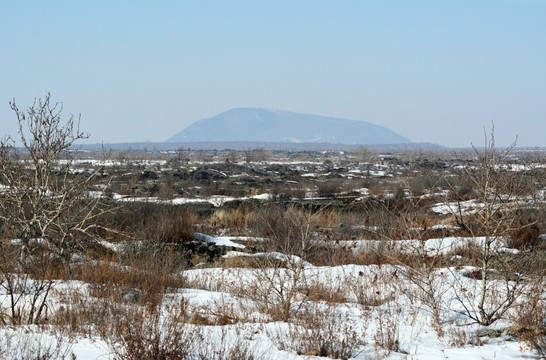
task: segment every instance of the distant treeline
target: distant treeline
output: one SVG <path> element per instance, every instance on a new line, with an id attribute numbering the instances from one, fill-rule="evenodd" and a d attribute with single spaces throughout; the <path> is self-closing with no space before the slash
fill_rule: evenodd
<path id="1" fill-rule="evenodd" d="M 387 150 L 435 150 L 446 149 L 440 145 L 427 143 L 367 145 L 368 144 L 355 145 L 324 143 L 300 143 L 278 142 L 190 142 L 178 143 L 156 142 L 136 142 L 134 143 L 92 144 L 87 144 L 81 145 L 81 149 L 86 150 L 98 150 L 102 148 L 109 150 L 159 151 L 184 149 L 185 150 L 243 150 L 251 148 L 261 148 L 269 150 L 354 150 L 364 146 L 370 149 Z"/>

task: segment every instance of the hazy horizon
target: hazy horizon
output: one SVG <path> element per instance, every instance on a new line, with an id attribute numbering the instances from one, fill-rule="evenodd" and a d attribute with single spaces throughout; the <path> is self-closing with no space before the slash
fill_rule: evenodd
<path id="1" fill-rule="evenodd" d="M 86 2 L 52 1 L 9 2 L 0 0 L 0 79 L 0 138 L 17 132 L 16 119 L 8 104 L 14 97 L 19 108 L 28 107 L 34 99 L 51 92 L 53 101 L 63 102 L 65 115 L 82 113 L 81 128 L 92 135 L 87 143 L 162 142 L 194 122 L 234 108 L 264 108 L 364 121 L 383 126 L 413 141 L 455 147 L 483 145 L 484 133 L 495 123 L 497 145 L 505 146 L 517 139 L 521 147 L 546 147 L 546 46 L 546 0 L 452 1 L 448 2 L 406 1 L 279 1 L 275 2 L 219 1 L 183 2 L 105 1 Z"/>

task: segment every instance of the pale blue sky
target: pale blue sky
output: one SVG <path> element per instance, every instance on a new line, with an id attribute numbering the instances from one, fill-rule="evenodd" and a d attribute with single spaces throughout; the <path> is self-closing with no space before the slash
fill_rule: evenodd
<path id="1" fill-rule="evenodd" d="M 15 118 L 7 103 L 13 97 L 23 107 L 50 90 L 53 99 L 64 103 L 66 112 L 82 113 L 82 128 L 92 134 L 91 142 L 163 141 L 195 121 L 235 107 L 264 107 L 368 121 L 385 126 L 415 141 L 457 146 L 483 143 L 483 127 L 495 122 L 498 143 L 505 146 L 519 134 L 518 145 L 546 147 L 546 0 L 438 1 L 401 0 L 273 1 L 22 1 L 0 1 L 0 136 L 16 133 Z"/>

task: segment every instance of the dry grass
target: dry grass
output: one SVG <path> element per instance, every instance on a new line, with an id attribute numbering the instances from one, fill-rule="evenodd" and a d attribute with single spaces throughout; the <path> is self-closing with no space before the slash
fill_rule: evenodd
<path id="1" fill-rule="evenodd" d="M 335 306 L 321 306 L 310 304 L 308 308 L 299 317 L 288 324 L 286 330 L 279 329 L 279 331 L 270 335 L 275 343 L 280 349 L 285 350 L 293 351 L 300 355 L 326 357 L 345 360 L 353 357 L 358 354 L 358 349 L 365 344 L 363 330 L 356 326 L 355 322 L 348 317 L 347 313 L 342 312 Z"/>
<path id="2" fill-rule="evenodd" d="M 119 314 L 112 321 L 105 334 L 105 339 L 108 343 L 111 351 L 117 359 L 124 360 L 156 359 L 161 360 L 181 360 L 190 359 L 193 353 L 197 351 L 199 342 L 203 340 L 198 328 L 185 324 L 186 314 L 184 301 L 179 307 L 172 309 L 166 313 L 166 318 L 162 318 L 159 307 L 136 308 L 124 307 Z"/>
<path id="3" fill-rule="evenodd" d="M 323 301 L 330 304 L 335 303 L 348 303 L 347 293 L 344 291 L 345 289 L 337 287 L 333 288 L 322 283 L 315 281 L 310 283 L 305 290 L 305 295 L 308 301 L 315 302 Z"/>
<path id="4" fill-rule="evenodd" d="M 511 317 L 511 319 L 515 325 L 518 338 L 523 341 L 534 350 L 542 357 L 546 357 L 546 301 L 543 297 L 544 289 L 544 276 L 536 277 L 531 287 L 530 292 L 516 308 Z"/>
<path id="5" fill-rule="evenodd" d="M 279 197 L 267 202 L 234 203 L 218 208 L 211 205 L 177 206 L 153 203 L 123 203 L 120 208 L 97 219 L 97 225 L 115 231 L 95 230 L 96 238 L 128 243 L 124 250 L 116 252 L 102 248 L 88 249 L 87 256 L 76 258 L 69 272 L 47 256 L 37 257 L 33 269 L 16 270 L 33 280 L 79 280 L 84 284 L 72 289 L 51 290 L 60 305 L 51 306 L 38 321 L 62 327 L 66 334 L 99 335 L 110 344 L 112 353 L 119 359 L 248 359 L 259 358 L 244 339 L 227 339 L 226 334 L 234 328 L 277 320 L 284 322 L 277 335 L 269 334 L 280 348 L 308 356 L 326 356 L 343 359 L 357 355 L 366 331 L 346 315 L 350 306 L 363 310 L 362 323 L 367 324 L 370 312 L 377 315 L 377 331 L 369 335 L 380 351 L 401 351 L 398 329 L 404 316 L 393 300 L 400 294 L 408 295 L 415 306 L 430 306 L 430 292 L 416 290 L 438 267 L 479 266 L 484 250 L 471 241 L 447 255 L 411 253 L 395 245 L 397 240 L 440 238 L 447 236 L 481 235 L 484 230 L 472 215 L 456 218 L 432 213 L 429 207 L 437 202 L 474 199 L 477 192 L 468 181 L 429 170 L 414 176 L 409 170 L 414 164 L 389 178 L 341 179 L 299 179 L 297 171 L 280 181 L 269 183 L 259 176 L 253 176 L 253 183 L 239 186 L 228 179 L 184 179 L 191 194 L 256 194 L 273 191 Z M 522 253 L 492 256 L 490 274 L 497 273 L 502 265 L 526 279 L 538 279 L 545 269 L 544 240 L 539 237 L 546 227 L 542 208 L 519 209 L 516 217 L 506 227 L 506 244 Z M 210 257 L 198 251 L 189 254 L 177 246 L 192 239 L 192 234 L 198 228 L 210 235 L 243 235 L 260 237 L 265 241 L 245 243 L 247 253 L 276 252 L 299 257 L 301 262 L 264 256 Z M 533 283 L 537 293 L 525 293 L 510 314 L 519 338 L 540 353 L 544 353 L 545 344 L 543 284 Z M 320 282 L 304 274 L 304 262 L 315 266 L 358 265 L 394 265 L 407 270 L 380 276 L 364 275 L 341 282 Z M 176 292 L 187 287 L 230 293 L 228 301 L 223 299 L 192 308 L 184 301 L 177 303 L 174 312 L 165 312 L 166 298 L 180 298 Z M 454 347 L 480 343 L 466 327 L 442 327 L 439 314 L 433 321 L 433 328 Z M 190 284 L 181 275 L 186 268 L 197 267 L 222 267 L 226 271 L 248 270 L 246 278 L 197 278 Z M 159 188 L 153 193 L 169 200 L 180 186 L 167 179 L 158 179 Z M 202 329 L 222 328 L 222 344 L 208 344 Z M 134 195 L 143 182 L 134 176 L 116 191 Z M 319 202 L 301 200 L 309 189 L 333 198 Z M 368 188 L 370 196 L 361 196 L 355 192 L 343 194 L 360 200 L 346 200 L 338 195 L 357 186 Z M 379 240 L 364 251 L 356 250 L 356 244 L 342 240 Z M 8 257 L 16 246 L 3 241 L 4 260 L 17 261 L 18 257 Z M 0 239 L 10 238 L 10 224 L 0 224 Z M 414 292 L 395 286 L 399 279 L 402 275 Z M 438 224 L 458 225 L 447 230 L 433 226 Z M 472 280 L 480 280 L 481 272 L 468 273 Z M 526 188 L 519 192 L 528 196 L 533 192 Z M 442 189 L 449 189 L 447 196 L 439 197 Z M 208 164 L 197 169 L 202 173 L 206 172 Z M 279 171 L 289 172 L 289 166 L 282 166 Z M 190 176 L 190 170 L 184 169 L 184 178 Z M 11 274 L 6 267 L 1 275 Z M 332 163 L 324 165 L 335 171 Z M 535 176 L 534 182 L 545 181 Z"/>

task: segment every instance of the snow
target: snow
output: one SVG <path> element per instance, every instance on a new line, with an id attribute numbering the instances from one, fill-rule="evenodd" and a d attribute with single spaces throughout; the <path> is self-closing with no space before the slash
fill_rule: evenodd
<path id="1" fill-rule="evenodd" d="M 383 359 L 504 359 L 508 360 L 533 358 L 532 351 L 524 345 L 505 336 L 493 339 L 481 338 L 479 344 L 474 334 L 484 328 L 477 325 L 459 325 L 466 320 L 460 313 L 462 305 L 455 300 L 455 290 L 449 285 L 457 283 L 471 290 L 478 282 L 463 275 L 474 268 L 469 267 L 440 269 L 437 274 L 439 280 L 437 284 L 444 305 L 442 312 L 444 335 L 439 337 L 431 326 L 431 311 L 418 300 L 418 293 L 412 283 L 403 275 L 407 270 L 404 266 L 382 265 L 315 266 L 304 264 L 301 281 L 322 286 L 335 292 L 342 292 L 347 295 L 347 302 L 333 305 L 318 301 L 313 305 L 325 311 L 336 311 L 332 315 L 333 323 L 330 331 L 339 332 L 350 327 L 364 342 L 357 347 L 352 358 L 360 360 Z M 275 269 L 225 268 L 188 269 L 184 273 L 190 288 L 166 295 L 162 305 L 166 311 L 181 298 L 187 299 L 189 313 L 211 318 L 227 316 L 237 322 L 226 325 L 195 326 L 203 336 L 200 346 L 207 347 L 224 346 L 227 350 L 236 344 L 245 344 L 258 358 L 271 359 L 314 359 L 279 347 L 278 338 L 289 342 L 291 334 L 288 323 L 278 321 L 273 322 L 262 312 L 260 303 L 244 295 L 244 289 L 277 287 L 288 282 L 295 273 L 288 268 Z M 77 337 L 71 342 L 67 342 L 67 351 L 74 353 L 77 359 L 91 360 L 113 359 L 110 349 L 104 341 L 95 337 Z M 5 345 L 6 338 L 21 344 L 30 338 L 34 344 L 46 345 L 59 341 L 57 337 L 38 331 L 32 327 L 4 327 L 0 336 L 3 351 L 10 350 Z M 382 330 L 380 323 L 396 330 L 395 335 L 399 342 L 399 351 L 390 351 L 377 346 L 375 342 Z M 227 256 L 242 256 L 271 257 L 300 263 L 300 258 L 280 253 L 266 253 L 250 254 L 239 252 L 229 252 Z M 195 234 L 198 239 L 226 246 L 240 245 L 232 241 L 233 237 L 212 237 L 201 234 Z M 60 283 L 55 293 L 67 293 L 72 288 L 80 288 L 85 284 L 78 282 Z M 358 301 L 375 298 L 386 299 L 376 306 L 362 305 Z M 453 246 L 464 239 L 447 238 L 431 241 Z M 503 319 L 495 328 L 501 329 L 510 324 Z M 294 303 L 295 308 L 304 300 L 303 293 Z M 452 344 L 456 340 L 463 341 L 463 346 Z"/>
<path id="2" fill-rule="evenodd" d="M 241 257 L 239 256 L 248 257 L 253 257 L 259 259 L 264 259 L 268 258 L 292 263 L 293 264 L 297 264 L 302 263 L 302 259 L 300 257 L 293 255 L 287 255 L 282 253 L 276 252 L 263 252 L 251 254 L 240 252 L 232 251 L 223 256 L 224 258 L 235 257 Z M 314 267 L 311 263 L 303 261 L 303 267 Z"/>
<path id="3" fill-rule="evenodd" d="M 206 235 L 199 233 L 194 233 L 193 235 L 195 239 L 203 241 L 209 243 L 213 243 L 218 246 L 228 246 L 238 248 L 245 248 L 245 246 L 244 245 L 233 242 L 232 240 L 237 239 L 236 237 L 214 237 Z"/>
<path id="4" fill-rule="evenodd" d="M 96 339 L 91 339 L 85 338 L 83 339 L 79 339 L 76 343 L 72 345 L 71 351 L 75 356 L 77 360 L 106 360 L 113 359 L 112 355 L 108 353 L 107 344 L 100 340 Z"/>
<path id="5" fill-rule="evenodd" d="M 347 240 L 339 241 L 339 245 L 345 245 L 357 251 L 367 251 L 381 249 L 387 249 L 390 251 L 412 253 L 422 249 L 429 255 L 443 255 L 448 254 L 465 247 L 470 244 L 482 247 L 485 241 L 485 237 L 446 237 L 442 238 L 435 238 L 422 241 L 418 240 L 393 240 L 389 241 L 383 240 Z M 514 249 L 502 248 L 503 243 L 502 238 L 498 238 L 492 245 L 494 249 L 506 252 L 517 253 L 518 251 Z"/>
<path id="6" fill-rule="evenodd" d="M 115 252 L 118 252 L 122 247 L 122 245 L 118 243 L 114 243 L 104 240 L 101 239 L 97 240 L 97 242 L 106 248 L 111 250 Z"/>
<path id="7" fill-rule="evenodd" d="M 94 339 L 79 337 L 75 339 L 70 339 L 61 334 L 56 335 L 48 332 L 47 329 L 33 325 L 32 326 L 8 327 L 3 327 L 0 331 L 0 357 L 3 359 L 33 359 L 39 353 L 45 354 L 48 351 L 57 358 L 64 356 L 70 360 L 73 353 L 77 360 L 108 360 L 114 358 L 108 352 L 106 343 L 99 339 Z M 54 351 L 59 343 L 58 353 Z"/>
<path id="8" fill-rule="evenodd" d="M 367 188 L 358 188 L 360 189 L 355 189 L 354 191 L 359 193 L 363 195 L 369 195 L 369 189 Z"/>
<path id="9" fill-rule="evenodd" d="M 514 359 L 522 359 L 529 358 L 530 350 L 520 343 L 504 337 L 496 339 L 481 338 L 482 344 L 472 343 L 459 347 L 450 344 L 450 336 L 455 338 L 462 337 L 464 341 L 476 341 L 470 336 L 469 340 L 464 340 L 466 336 L 455 334 L 461 329 L 455 320 L 461 318 L 459 314 L 460 306 L 454 300 L 452 290 L 445 285 L 442 291 L 447 307 L 444 326 L 447 334 L 440 338 L 430 326 L 430 313 L 423 307 L 414 303 L 412 299 L 399 294 L 395 300 L 374 308 L 364 315 L 350 303 L 338 305 L 338 311 L 349 314 L 349 319 L 356 320 L 357 328 L 361 328 L 366 344 L 359 349 L 353 359 L 373 359 L 377 358 L 396 359 Z M 400 293 L 398 289 L 411 286 L 404 278 L 395 275 L 402 272 L 405 268 L 388 265 L 383 266 L 371 265 L 367 266 L 353 265 L 332 267 L 306 267 L 304 274 L 306 281 L 316 282 L 333 289 L 348 286 L 358 287 L 369 296 L 380 293 L 390 297 Z M 200 278 L 209 280 L 208 286 L 217 290 L 191 290 L 184 294 L 194 305 L 205 306 L 220 299 L 225 302 L 238 300 L 228 293 L 237 287 L 253 284 L 262 279 L 262 275 L 251 269 L 214 269 L 191 270 L 185 273 L 190 281 Z M 396 316 L 400 349 L 407 353 L 391 352 L 375 348 L 374 337 L 379 330 L 378 321 L 386 316 Z M 276 348 L 263 336 L 286 332 L 285 323 L 266 323 L 253 338 L 262 340 L 261 346 Z M 444 270 L 444 278 L 455 277 L 465 286 L 471 287 L 475 281 L 461 275 L 469 268 Z M 304 359 L 307 357 L 295 355 L 293 352 L 283 353 L 275 349 L 273 358 L 286 358 L 286 354 L 295 359 Z M 469 335 L 482 328 L 475 324 L 464 328 Z M 248 254 L 231 253 L 231 256 L 248 256 Z M 253 307 L 249 302 L 242 307 Z M 370 280 L 378 277 L 379 281 L 374 282 Z M 398 306 L 402 311 L 397 313 Z M 368 320 L 362 319 L 368 315 Z M 274 270 L 266 269 L 269 273 Z"/>
<path id="10" fill-rule="evenodd" d="M 392 176 L 392 174 L 388 174 L 386 171 L 380 170 L 378 171 L 370 170 L 369 173 L 371 176 L 380 177 Z"/>
<path id="11" fill-rule="evenodd" d="M 459 227 L 452 225 L 442 224 L 432 225 L 431 228 L 433 230 L 455 230 L 459 229 Z"/>
<path id="12" fill-rule="evenodd" d="M 116 194 L 112 196 L 114 200 L 125 202 L 147 202 L 171 205 L 177 205 L 193 203 L 209 203 L 217 207 L 219 207 L 228 202 L 240 200 L 241 201 L 251 199 L 264 200 L 268 200 L 272 198 L 272 194 L 264 193 L 255 195 L 242 197 L 233 197 L 221 195 L 213 195 L 207 198 L 177 198 L 169 200 L 160 199 L 156 197 L 135 197 Z M 89 196 L 102 196 L 102 192 L 90 192 Z"/>
<path id="13" fill-rule="evenodd" d="M 456 202 L 442 203 L 438 203 L 432 206 L 431 209 L 434 212 L 442 215 L 455 214 L 459 214 L 459 208 L 463 215 L 468 215 L 475 214 L 479 209 L 483 207 L 483 204 L 478 203 L 474 200 L 467 200 L 469 201 Z"/>
<path id="14" fill-rule="evenodd" d="M 199 346 L 212 349 L 221 346 L 228 349 L 242 343 L 260 359 L 289 359 L 300 360 L 317 358 L 298 354 L 293 349 L 280 347 L 279 341 L 283 339 L 290 344 L 294 326 L 282 321 L 272 321 L 259 297 L 263 293 L 268 300 L 274 302 L 279 290 L 286 291 L 286 286 L 294 285 L 296 292 L 292 306 L 294 312 L 301 311 L 300 306 L 314 306 L 329 314 L 320 321 L 327 321 L 331 315 L 333 323 L 325 331 L 343 334 L 349 328 L 364 342 L 356 347 L 351 359 L 364 360 L 378 359 L 462 359 L 466 360 L 491 359 L 533 359 L 534 353 L 526 345 L 505 335 L 498 338 L 477 337 L 477 332 L 485 327 L 470 323 L 463 310 L 477 300 L 479 281 L 465 275 L 477 269 L 470 266 L 442 268 L 433 271 L 435 289 L 441 301 L 440 318 L 444 334 L 439 335 L 432 326 L 431 308 L 422 300 L 423 294 L 410 278 L 410 269 L 400 265 L 367 265 L 315 266 L 297 256 L 276 252 L 247 253 L 240 251 L 228 251 L 224 258 L 243 257 L 279 259 L 286 267 L 244 268 L 211 268 L 191 269 L 183 272 L 188 288 L 174 290 L 164 296 L 162 307 L 166 313 L 183 298 L 187 301 L 189 316 L 197 314 L 208 319 L 219 319 L 225 317 L 233 321 L 227 325 L 191 325 L 204 337 Z M 393 241 L 361 240 L 342 241 L 338 244 L 352 246 L 359 250 L 382 248 L 404 252 L 425 251 L 430 255 L 447 254 L 470 243 L 482 246 L 485 237 L 445 237 L 422 241 L 411 239 Z M 16 327 L 3 327 L 0 331 L 0 358 L 22 358 L 14 351 L 34 351 L 32 346 L 48 346 L 62 339 L 34 327 L 20 326 Z M 110 345 L 96 336 L 76 337 L 62 344 L 68 353 L 74 353 L 77 359 L 92 360 L 114 359 Z M 89 285 L 80 281 L 56 281 L 49 308 L 52 313 L 61 305 L 63 297 L 76 289 L 81 296 L 90 296 Z M 195 233 L 193 238 L 209 243 L 241 249 L 246 247 L 236 241 L 260 241 L 254 237 L 217 236 Z M 301 289 L 310 284 L 318 286 L 321 292 L 330 292 L 344 296 L 344 300 L 333 305 L 324 301 L 311 301 Z M 385 335 L 386 328 L 392 329 L 399 344 L 397 351 L 388 350 L 376 344 L 377 339 Z M 502 330 L 511 325 L 506 316 L 489 328 Z M 10 304 L 4 290 L 0 287 L 0 305 L 4 308 Z M 498 294 L 502 294 L 502 283 L 492 280 L 488 283 Z M 115 251 L 119 250 L 119 245 L 100 240 L 101 244 Z M 462 289 L 469 289 L 461 300 L 456 299 Z M 493 246 L 501 247 L 503 241 L 496 241 Z M 436 228 L 441 229 L 451 226 L 439 224 Z M 540 236 L 546 240 L 546 233 Z"/>

